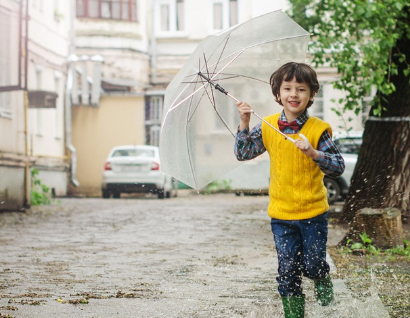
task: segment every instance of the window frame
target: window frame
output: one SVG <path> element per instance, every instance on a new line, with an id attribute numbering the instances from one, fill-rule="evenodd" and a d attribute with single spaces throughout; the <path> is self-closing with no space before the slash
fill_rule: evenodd
<path id="1" fill-rule="evenodd" d="M 210 16 L 212 17 L 210 20 L 210 25 L 209 27 L 212 33 L 219 32 L 228 28 L 229 28 L 230 20 L 229 10 L 230 8 L 230 1 L 228 0 L 214 0 L 210 1 Z M 215 5 L 219 5 L 219 3 L 222 7 L 222 15 L 221 13 L 222 19 L 222 25 L 220 29 L 216 29 L 214 26 L 215 26 L 215 20 L 214 11 Z"/>
<path id="2" fill-rule="evenodd" d="M 77 18 L 81 18 L 100 19 L 107 20 L 122 21 L 139 22 L 138 15 L 138 0 L 76 0 L 77 7 L 76 16 Z M 103 3 L 108 3 L 110 7 L 110 16 L 108 17 L 104 16 L 103 11 Z M 91 14 L 90 3 L 96 2 L 98 9 L 98 14 L 96 15 Z M 113 17 L 113 4 L 115 3 L 119 4 L 119 17 Z M 82 3 L 83 12 L 79 13 L 78 9 L 79 7 L 79 3 Z M 129 18 L 124 18 L 124 12 L 126 12 Z"/>
<path id="3" fill-rule="evenodd" d="M 157 37 L 161 37 L 186 36 L 187 32 L 187 5 L 186 0 L 158 0 L 155 4 L 155 32 Z M 168 14 L 169 12 L 168 21 L 168 26 L 167 30 L 162 29 L 162 6 L 168 6 Z M 182 11 L 182 18 L 178 18 L 179 13 L 178 6 L 178 2 L 182 2 L 183 6 Z M 182 29 L 178 29 L 178 25 L 182 25 Z"/>
<path id="4" fill-rule="evenodd" d="M 219 32 L 227 29 L 239 23 L 239 5 L 240 7 L 239 1 L 235 0 L 212 0 L 209 7 L 210 13 L 211 18 L 209 24 L 209 28 L 213 34 L 214 33 Z M 214 9 L 216 4 L 222 5 L 222 28 L 218 29 L 214 28 L 215 22 Z M 232 2 L 235 2 L 236 9 L 234 10 L 237 12 L 232 12 L 233 4 Z M 232 14 L 236 14 L 233 18 Z"/>
<path id="5" fill-rule="evenodd" d="M 325 87 L 327 83 L 325 82 L 321 82 L 319 83 L 320 87 L 319 90 L 314 97 L 314 101 L 313 105 L 309 108 L 309 111 L 311 111 L 313 116 L 317 117 L 323 120 L 325 119 Z M 321 105 L 319 110 L 317 105 Z"/>

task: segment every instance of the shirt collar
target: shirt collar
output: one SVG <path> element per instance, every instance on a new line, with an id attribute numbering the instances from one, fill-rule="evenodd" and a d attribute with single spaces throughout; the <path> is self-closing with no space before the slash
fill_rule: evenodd
<path id="1" fill-rule="evenodd" d="M 308 110 L 306 109 L 303 114 L 300 115 L 296 120 L 300 127 L 302 127 L 307 120 L 308 120 L 309 116 Z M 284 110 L 283 110 L 281 114 L 279 119 L 285 122 L 288 122 L 285 115 Z"/>

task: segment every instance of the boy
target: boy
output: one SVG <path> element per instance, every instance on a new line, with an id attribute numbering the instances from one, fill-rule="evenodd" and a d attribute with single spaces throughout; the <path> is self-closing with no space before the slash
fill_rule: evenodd
<path id="1" fill-rule="evenodd" d="M 326 306 L 333 300 L 333 287 L 329 274 L 329 266 L 326 260 L 326 251 L 328 216 L 328 205 L 326 191 L 323 181 L 324 174 L 334 177 L 341 175 L 345 167 L 343 158 L 332 140 L 332 131 L 329 124 L 317 118 L 309 116 L 307 110 L 313 103 L 313 99 L 319 88 L 316 72 L 308 64 L 291 62 L 282 66 L 270 76 L 270 85 L 276 101 L 283 106 L 283 112 L 263 118 L 295 141 L 294 145 L 264 122 L 258 124 L 249 133 L 249 124 L 252 108 L 246 103 L 238 101 L 237 105 L 241 120 L 235 143 L 235 154 L 238 160 L 250 160 L 268 150 L 270 158 L 270 181 L 268 214 L 271 218 L 271 227 L 277 251 L 279 264 L 277 281 L 279 285 L 278 290 L 281 297 L 286 318 L 304 318 L 305 298 L 301 287 L 302 275 L 314 280 L 316 298 L 321 305 Z"/>

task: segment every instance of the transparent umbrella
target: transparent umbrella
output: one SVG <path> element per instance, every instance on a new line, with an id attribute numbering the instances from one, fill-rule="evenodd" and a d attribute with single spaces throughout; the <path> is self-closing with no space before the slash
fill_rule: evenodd
<path id="1" fill-rule="evenodd" d="M 189 59 L 168 86 L 165 93 L 164 110 L 160 139 L 160 153 L 162 170 L 196 190 L 201 188 L 239 166 L 242 163 L 237 161 L 233 151 L 235 135 L 240 121 L 234 99 L 249 102 L 258 118 L 252 117 L 251 125 L 257 122 L 252 122 L 272 113 L 272 105 L 274 101 L 269 83 L 270 74 L 283 64 L 290 61 L 304 62 L 310 34 L 281 11 L 275 11 L 247 21 L 220 33 L 206 37 L 198 46 Z"/>

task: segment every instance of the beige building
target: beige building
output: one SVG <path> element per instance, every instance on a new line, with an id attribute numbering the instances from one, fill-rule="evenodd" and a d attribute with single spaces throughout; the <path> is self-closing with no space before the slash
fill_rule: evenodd
<path id="1" fill-rule="evenodd" d="M 146 114 L 144 93 L 150 83 L 149 54 L 149 18 L 146 14 L 150 12 L 145 1 L 127 0 L 118 1 L 86 0 L 78 0 L 76 9 L 77 17 L 75 23 L 76 58 L 72 62 L 72 72 L 74 80 L 70 88 L 72 117 L 72 143 L 76 150 L 76 168 L 74 172 L 79 185 L 69 187 L 70 195 L 81 196 L 101 196 L 101 177 L 105 160 L 113 146 L 133 144 L 149 144 L 150 140 L 146 135 L 145 129 Z"/>

